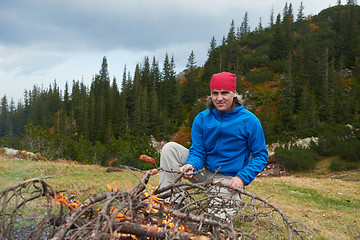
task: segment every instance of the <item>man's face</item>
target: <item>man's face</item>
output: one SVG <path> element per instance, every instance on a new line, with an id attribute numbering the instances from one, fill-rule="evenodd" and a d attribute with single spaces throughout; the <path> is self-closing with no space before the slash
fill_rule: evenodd
<path id="1" fill-rule="evenodd" d="M 226 112 L 230 111 L 233 103 L 234 98 L 236 95 L 236 93 L 231 91 L 225 90 L 215 90 L 211 91 L 211 99 L 214 105 L 217 110 L 222 112 Z"/>

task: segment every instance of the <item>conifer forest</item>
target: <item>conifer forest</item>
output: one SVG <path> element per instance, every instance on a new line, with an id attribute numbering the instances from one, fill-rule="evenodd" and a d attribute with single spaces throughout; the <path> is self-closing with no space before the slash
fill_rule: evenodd
<path id="1" fill-rule="evenodd" d="M 250 29 L 246 13 L 239 25 L 232 20 L 227 35 L 218 41 L 213 37 L 210 41 L 207 60 L 203 66 L 196 66 L 196 57 L 193 52 L 189 53 L 186 69 L 180 73 L 175 72 L 175 56 L 166 54 L 164 62 L 160 63 L 155 57 L 145 56 L 136 67 L 132 76 L 129 69 L 124 68 L 123 76 L 109 77 L 107 58 L 99 59 L 99 66 L 89 86 L 84 84 L 83 80 L 74 80 L 61 87 L 49 78 L 49 87 L 41 87 L 34 85 L 32 89 L 25 89 L 23 99 L 16 103 L 8 96 L 2 96 L 0 106 L 0 147 L 9 147 L 37 152 L 49 160 L 55 160 L 61 158 L 88 164 L 97 164 L 106 166 L 110 160 L 117 158 L 122 165 L 128 165 L 144 169 L 150 167 L 138 160 L 142 153 L 153 157 L 158 161 L 160 153 L 149 143 L 152 138 L 161 141 L 175 141 L 189 147 L 191 143 L 190 133 L 192 122 L 197 113 L 205 109 L 205 98 L 210 93 L 209 84 L 212 74 L 224 71 L 229 71 L 237 75 L 237 91 L 243 98 L 245 107 L 254 113 L 260 120 L 264 130 L 267 143 L 291 141 L 291 139 L 318 136 L 320 141 L 310 149 L 320 155 L 338 155 L 353 165 L 360 166 L 360 9 L 355 1 L 350 0 L 344 5 L 339 4 L 323 10 L 317 15 L 304 16 L 302 9 L 294 11 L 291 4 L 286 4 L 281 14 L 271 13 L 270 20 L 266 27 L 261 23 L 254 29 Z"/>

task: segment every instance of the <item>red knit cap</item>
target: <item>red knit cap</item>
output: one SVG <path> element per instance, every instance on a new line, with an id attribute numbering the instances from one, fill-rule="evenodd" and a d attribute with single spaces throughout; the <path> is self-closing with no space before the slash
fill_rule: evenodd
<path id="1" fill-rule="evenodd" d="M 229 72 L 222 72 L 213 75 L 210 82 L 210 90 L 212 91 L 216 89 L 217 90 L 226 90 L 234 92 L 236 92 L 236 75 Z"/>

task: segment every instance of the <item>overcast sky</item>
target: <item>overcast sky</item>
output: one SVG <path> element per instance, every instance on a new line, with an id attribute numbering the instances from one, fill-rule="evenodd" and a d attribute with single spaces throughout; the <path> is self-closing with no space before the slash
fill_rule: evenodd
<path id="1" fill-rule="evenodd" d="M 214 35 L 218 45 L 222 43 L 222 37 L 227 35 L 232 19 L 236 26 L 240 26 L 246 11 L 252 31 L 260 23 L 260 17 L 263 27 L 267 27 L 270 20 L 271 8 L 275 14 L 282 13 L 285 3 L 292 4 L 295 17 L 302 1 L 269 0 L 126 0 L 0 0 L 0 97 L 7 96 L 9 101 L 12 97 L 16 103 L 23 98 L 24 89 L 30 90 L 35 85 L 46 88 L 55 80 L 63 91 L 66 81 L 71 85 L 73 80 L 82 80 L 89 87 L 93 76 L 99 72 L 103 56 L 107 56 L 108 68 L 111 79 L 115 76 L 120 86 L 125 64 L 132 76 L 137 63 L 142 63 L 145 55 L 152 59 L 154 55 L 162 68 L 164 57 L 166 53 L 174 57 L 177 74 L 185 68 L 189 54 L 194 51 L 196 63 L 202 67 L 206 59 L 211 39 Z M 337 4 L 337 0 L 303 0 L 304 15 L 317 14 L 322 10 Z M 347 3 L 343 0 L 342 4 Z"/>

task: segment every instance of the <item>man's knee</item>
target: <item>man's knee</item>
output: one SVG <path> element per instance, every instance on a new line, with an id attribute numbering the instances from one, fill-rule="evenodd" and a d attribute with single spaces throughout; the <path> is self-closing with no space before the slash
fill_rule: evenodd
<path id="1" fill-rule="evenodd" d="M 186 162 L 189 151 L 188 149 L 177 143 L 173 142 L 169 142 L 163 146 L 161 153 L 160 164 L 162 166 L 169 166 L 178 168 L 182 166 Z"/>
<path id="2" fill-rule="evenodd" d="M 174 142 L 169 142 L 167 143 L 162 147 L 161 152 L 163 154 L 173 150 L 179 146 L 176 145 L 180 145 Z"/>

